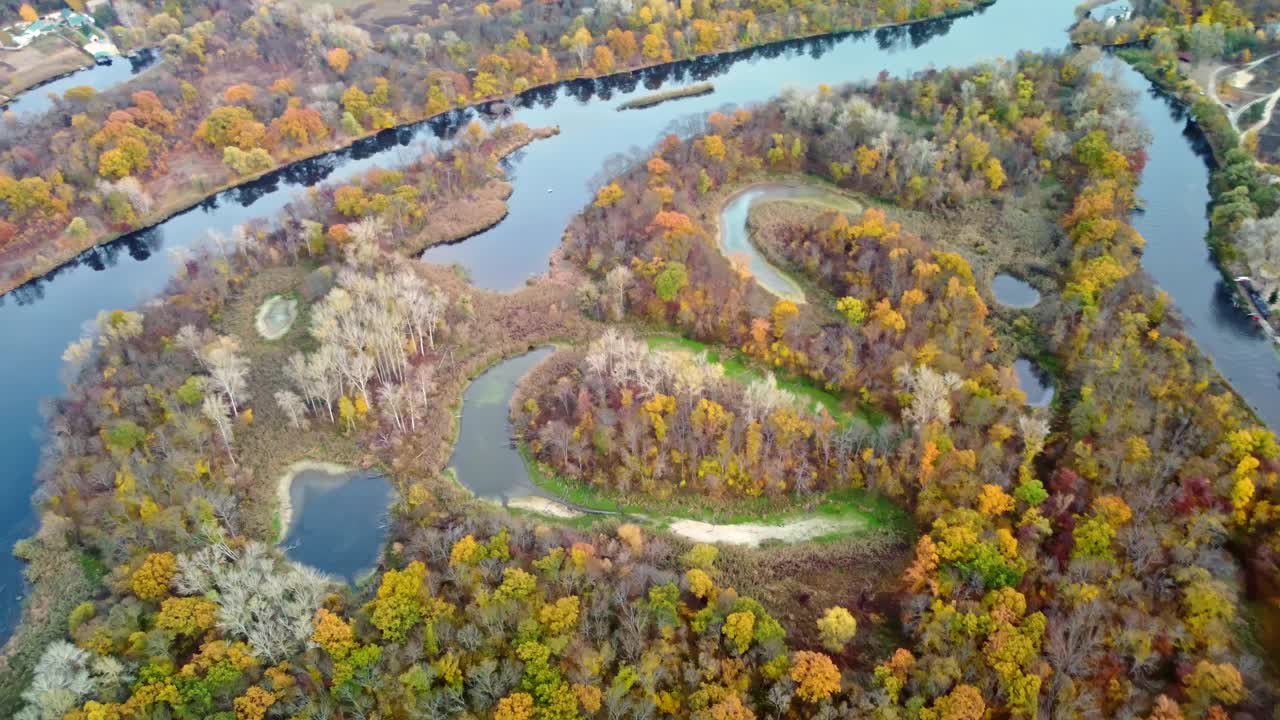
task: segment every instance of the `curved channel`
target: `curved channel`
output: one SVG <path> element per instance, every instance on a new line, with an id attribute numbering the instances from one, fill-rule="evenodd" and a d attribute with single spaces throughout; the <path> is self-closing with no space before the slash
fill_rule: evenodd
<path id="1" fill-rule="evenodd" d="M 731 258 L 745 258 L 750 272 L 757 283 L 777 297 L 795 302 L 805 302 L 805 296 L 802 287 L 785 272 L 772 264 L 750 239 L 748 220 L 752 206 L 761 200 L 800 199 L 819 195 L 820 191 L 804 188 L 772 184 L 751 187 L 733 196 L 726 203 L 719 216 L 719 242 L 722 252 Z"/>
<path id="2" fill-rule="evenodd" d="M 525 461 L 511 440 L 509 405 L 517 383 L 529 371 L 553 352 L 552 347 L 544 347 L 497 363 L 475 378 L 464 393 L 457 439 L 449 463 L 459 483 L 473 492 L 477 497 L 504 502 L 516 497 L 545 495 L 529 480 Z"/>
<path id="3" fill-rule="evenodd" d="M 107 64 L 99 65 L 95 64 L 49 80 L 17 94 L 0 108 L 0 113 L 11 112 L 23 120 L 29 120 L 53 107 L 50 95 L 62 96 L 66 91 L 75 87 L 88 86 L 100 93 L 129 80 L 155 64 L 160 57 L 154 49 L 141 49 L 132 57 L 115 57 Z"/>
<path id="4" fill-rule="evenodd" d="M 876 31 L 798 41 L 670 65 L 597 81 L 578 81 L 528 92 L 515 99 L 515 119 L 533 126 L 559 125 L 562 134 L 529 146 L 508 162 L 514 188 L 506 221 L 464 243 L 429 250 L 427 260 L 463 263 L 478 286 L 508 290 L 543 270 L 570 217 L 590 201 L 595 181 L 616 170 L 629 157 L 639 157 L 663 134 L 692 127 L 685 119 L 728 105 L 763 101 L 787 87 L 874 79 L 881 70 L 900 75 L 933 67 L 964 66 L 986 59 L 1011 58 L 1019 51 L 1064 48 L 1076 0 L 1002 0 L 971 16 Z M 0 545 L 9 546 L 35 529 L 30 500 L 43 431 L 38 400 L 61 392 L 58 368 L 62 351 L 101 310 L 137 305 L 160 290 L 173 270 L 165 251 L 202 242 L 208 229 L 224 232 L 246 221 L 274 216 L 311 184 L 354 176 L 375 165 L 394 166 L 413 156 L 405 146 L 449 135 L 476 113 L 462 110 L 419 125 L 386 132 L 347 149 L 293 165 L 262 179 L 216 196 L 158 226 L 88 252 L 70 264 L 0 299 L 0 335 L 11 350 L 0 355 L 0 458 L 9 480 L 0 487 Z M 1121 66 L 1117 71 L 1128 86 L 1142 92 L 1138 109 L 1154 137 L 1139 193 L 1147 208 L 1134 222 L 1148 242 L 1144 264 L 1186 317 L 1193 337 L 1240 392 L 1273 427 L 1280 427 L 1276 355 L 1250 322 L 1231 306 L 1204 244 L 1208 172 L 1202 142 L 1180 106 L 1157 93 L 1136 73 Z M 710 79 L 715 80 L 716 92 L 627 113 L 614 112 L 619 102 L 661 88 L 682 86 Z M 0 552 L 0 619 L 6 632 L 16 618 L 22 583 L 19 560 Z M 492 444 L 506 442 L 504 435 L 478 438 Z"/>

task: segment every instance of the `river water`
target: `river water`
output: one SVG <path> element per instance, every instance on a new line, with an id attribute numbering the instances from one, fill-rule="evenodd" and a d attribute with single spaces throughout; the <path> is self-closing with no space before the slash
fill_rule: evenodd
<path id="1" fill-rule="evenodd" d="M 793 278 L 773 265 L 751 244 L 748 224 L 749 212 L 755 203 L 762 200 L 789 199 L 801 199 L 818 195 L 821 191 L 775 185 L 753 187 L 738 194 L 727 202 L 719 217 L 719 241 L 722 252 L 735 260 L 746 259 L 749 271 L 758 284 L 778 297 L 796 302 L 805 302 L 805 292 Z"/>
<path id="2" fill-rule="evenodd" d="M 553 352 L 552 347 L 543 347 L 522 355 L 501 361 L 475 378 L 464 392 L 458 437 L 448 465 L 456 474 L 458 481 L 479 497 L 501 501 L 517 497 L 543 494 L 530 482 L 524 460 L 510 439 L 509 403 L 520 378 Z"/>
<path id="3" fill-rule="evenodd" d="M 684 119 L 728 105 L 764 101 L 786 87 L 873 79 L 882 70 L 897 74 L 1015 55 L 1018 50 L 1062 49 L 1076 0 L 999 0 L 994 6 L 968 17 L 889 30 L 794 42 L 653 69 L 602 81 L 580 81 L 527 93 L 516 100 L 515 118 L 532 126 L 560 125 L 561 135 L 531 144 L 507 162 L 515 190 L 505 222 L 462 243 L 427 251 L 427 260 L 464 264 L 478 286 L 509 290 L 543 269 L 567 222 L 591 197 L 593 181 L 619 168 L 622 155 L 642 153 L 663 134 L 687 125 Z M 350 177 L 376 165 L 395 166 L 418 154 L 417 144 L 448 136 L 470 118 L 468 112 L 457 112 L 423 124 L 387 132 L 339 152 L 293 165 L 254 183 L 221 194 L 159 226 L 87 253 L 72 263 L 0 299 L 0 335 L 8 349 L 0 357 L 0 462 L 8 474 L 0 489 L 0 545 L 7 546 L 32 532 L 36 521 L 29 502 L 41 444 L 40 399 L 60 393 L 60 354 L 99 310 L 134 306 L 161 290 L 173 268 L 164 251 L 202 243 L 209 229 L 225 232 L 245 221 L 273 216 L 311 184 Z M 1134 223 L 1147 240 L 1146 266 L 1188 319 L 1193 337 L 1273 427 L 1280 427 L 1276 356 L 1247 319 L 1231 307 L 1204 245 L 1207 172 L 1200 142 L 1188 129 L 1184 112 L 1150 90 L 1141 76 L 1123 68 L 1124 81 L 1144 92 L 1138 109 L 1155 137 L 1140 193 L 1147 207 Z M 619 102 L 660 88 L 678 87 L 706 80 L 715 82 L 715 93 L 624 113 L 615 111 Z M 20 564 L 6 553 L 0 556 L 0 618 L 7 629 L 16 618 L 21 591 Z M 504 436 L 476 438 L 490 445 L 506 441 Z"/>
<path id="4" fill-rule="evenodd" d="M 128 80 L 156 63 L 159 57 L 154 49 L 142 49 L 133 57 L 116 57 L 107 65 L 93 65 L 51 80 L 21 93 L 0 108 L 0 113 L 11 112 L 25 119 L 47 111 L 52 107 L 51 94 L 61 97 L 66 91 L 74 87 L 87 86 L 101 92 Z"/>

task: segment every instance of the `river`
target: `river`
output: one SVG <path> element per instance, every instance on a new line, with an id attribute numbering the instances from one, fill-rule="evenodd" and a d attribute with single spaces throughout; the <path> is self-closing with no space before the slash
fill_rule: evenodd
<path id="1" fill-rule="evenodd" d="M 155 49 L 142 49 L 133 57 L 114 57 L 110 64 L 100 65 L 95 64 L 55 78 L 20 93 L 0 108 L 0 113 L 11 112 L 23 119 L 29 119 L 52 108 L 51 94 L 61 97 L 66 91 L 74 87 L 87 86 L 102 92 L 128 80 L 155 64 L 159 57 Z"/>
<path id="2" fill-rule="evenodd" d="M 528 92 L 516 100 L 515 118 L 532 126 L 560 125 L 561 135 L 534 143 L 506 161 L 515 190 L 506 221 L 462 243 L 427 251 L 427 260 L 464 264 L 477 285 L 509 290 L 543 269 L 568 220 L 591 199 L 592 181 L 619 167 L 617 155 L 640 153 L 687 118 L 725 106 L 766 100 L 785 87 L 872 79 L 882 70 L 897 74 L 1015 55 L 1017 51 L 1063 48 L 1076 0 L 1002 0 L 973 16 L 878 31 L 786 43 L 647 70 L 603 81 L 580 81 Z M 84 254 L 74 262 L 0 299 L 0 335 L 10 349 L 0 357 L 0 464 L 9 475 L 0 488 L 0 545 L 8 546 L 33 531 L 36 521 L 29 502 L 41 444 L 40 399 L 60 393 L 60 354 L 99 310 L 134 306 L 161 290 L 173 268 L 164 251 L 200 243 L 210 229 L 223 232 L 250 219 L 271 217 L 311 184 L 354 176 L 375 165 L 396 166 L 417 154 L 412 145 L 449 135 L 470 116 L 461 111 L 417 126 L 389 131 L 343 151 L 299 163 L 246 186 L 226 192 L 153 228 Z M 1132 71 L 1122 70 L 1126 82 L 1144 92 L 1138 109 L 1155 137 L 1140 192 L 1147 206 L 1135 223 L 1147 240 L 1146 265 L 1188 319 L 1193 337 L 1273 427 L 1280 427 L 1276 357 L 1247 319 L 1230 306 L 1204 245 L 1207 170 L 1202 150 L 1182 111 L 1148 90 L 1148 84 Z M 677 87 L 706 80 L 715 82 L 715 93 L 628 112 L 616 112 L 617 104 L 660 87 Z M 0 628 L 8 629 L 16 618 L 21 592 L 20 562 L 0 554 Z"/>

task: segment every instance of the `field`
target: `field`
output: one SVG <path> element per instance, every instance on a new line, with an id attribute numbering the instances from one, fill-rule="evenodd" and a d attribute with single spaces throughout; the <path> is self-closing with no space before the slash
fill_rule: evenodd
<path id="1" fill-rule="evenodd" d="M 0 93 L 12 96 L 43 82 L 90 64 L 88 58 L 83 52 L 57 37 L 47 36 L 39 39 L 26 48 L 16 51 L 0 51 Z"/>

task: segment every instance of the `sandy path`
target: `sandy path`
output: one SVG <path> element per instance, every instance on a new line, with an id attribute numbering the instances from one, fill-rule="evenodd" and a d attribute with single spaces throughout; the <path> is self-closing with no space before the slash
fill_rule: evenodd
<path id="1" fill-rule="evenodd" d="M 506 504 L 508 508 L 514 508 L 552 517 L 563 518 L 572 518 L 579 517 L 583 514 L 551 499 L 535 496 L 523 496 L 509 499 Z"/>
<path id="2" fill-rule="evenodd" d="M 801 542 L 835 532 L 846 532 L 862 528 L 864 523 L 851 519 L 834 520 L 825 518 L 804 518 L 776 525 L 750 523 L 730 524 L 715 524 L 692 520 L 677 520 L 667 528 L 672 533 L 698 542 L 717 543 L 755 547 L 768 540 L 777 540 L 785 542 Z"/>
<path id="3" fill-rule="evenodd" d="M 687 519 L 676 520 L 665 529 L 669 532 L 696 542 L 717 543 L 755 547 L 767 541 L 801 542 L 835 532 L 851 532 L 865 527 L 865 522 L 856 518 L 834 519 L 820 518 L 801 518 L 777 525 L 753 523 L 717 524 Z M 556 518 L 568 518 L 581 517 L 581 513 L 551 499 L 534 496 L 511 498 L 506 506 Z"/>

